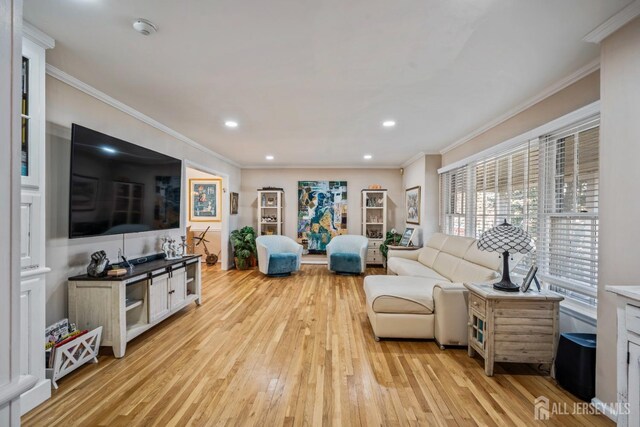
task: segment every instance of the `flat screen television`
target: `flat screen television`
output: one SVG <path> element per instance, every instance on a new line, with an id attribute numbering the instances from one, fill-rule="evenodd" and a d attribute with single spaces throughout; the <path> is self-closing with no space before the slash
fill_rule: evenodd
<path id="1" fill-rule="evenodd" d="M 69 237 L 74 238 L 171 229 L 180 227 L 182 161 L 76 124 L 72 125 L 69 213 Z"/>

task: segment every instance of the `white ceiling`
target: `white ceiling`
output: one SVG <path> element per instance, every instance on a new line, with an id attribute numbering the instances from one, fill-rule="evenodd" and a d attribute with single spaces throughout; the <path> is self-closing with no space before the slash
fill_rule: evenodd
<path id="1" fill-rule="evenodd" d="M 599 57 L 599 46 L 582 41 L 582 37 L 625 6 L 631 0 L 254 0 L 180 1 L 170 0 L 24 0 L 25 19 L 57 40 L 55 48 L 47 54 L 49 63 L 217 152 L 245 166 L 346 166 L 350 165 L 397 166 L 419 152 L 438 151 L 532 97 Z M 142 16 L 159 25 L 159 32 L 150 38 L 139 35 L 131 27 L 133 20 Z M 391 118 L 398 122 L 394 129 L 382 129 L 381 121 Z M 233 130 L 223 127 L 226 119 L 236 119 L 241 125 Z M 373 160 L 363 161 L 364 153 L 373 155 Z M 274 161 L 264 160 L 267 153 L 276 156 Z"/>

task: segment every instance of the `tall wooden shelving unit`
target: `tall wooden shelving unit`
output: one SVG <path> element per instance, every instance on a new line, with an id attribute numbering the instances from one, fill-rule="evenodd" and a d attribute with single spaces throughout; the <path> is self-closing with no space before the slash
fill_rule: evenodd
<path id="1" fill-rule="evenodd" d="M 380 250 L 380 246 L 384 241 L 387 230 L 387 190 L 383 189 L 375 190 L 366 189 L 362 191 L 362 234 L 369 239 L 369 243 L 367 255 L 367 264 L 384 264 L 384 260 Z"/>
<path id="2" fill-rule="evenodd" d="M 284 193 L 282 190 L 274 189 L 263 189 L 258 191 L 258 210 L 257 214 L 258 226 L 257 230 L 259 235 L 283 235 L 283 221 Z"/>

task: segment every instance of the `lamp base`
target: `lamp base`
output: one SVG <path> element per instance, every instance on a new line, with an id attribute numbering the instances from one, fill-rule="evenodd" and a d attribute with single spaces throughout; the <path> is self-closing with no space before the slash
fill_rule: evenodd
<path id="1" fill-rule="evenodd" d="M 520 287 L 510 281 L 507 281 L 503 280 L 503 281 L 496 283 L 493 284 L 493 288 L 497 290 L 508 292 L 518 292 L 520 291 Z"/>

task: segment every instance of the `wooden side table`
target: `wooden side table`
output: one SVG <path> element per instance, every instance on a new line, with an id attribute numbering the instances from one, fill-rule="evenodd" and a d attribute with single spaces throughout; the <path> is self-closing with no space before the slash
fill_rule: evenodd
<path id="1" fill-rule="evenodd" d="M 559 304 L 564 298 L 546 291 L 540 292 L 533 291 L 513 293 L 494 290 L 491 284 L 465 284 L 465 287 L 470 290 L 468 314 L 469 318 L 468 354 L 471 358 L 477 353 L 485 359 L 485 375 L 493 376 L 494 362 L 528 363 L 543 364 L 550 370 L 554 362 L 559 332 Z"/>

